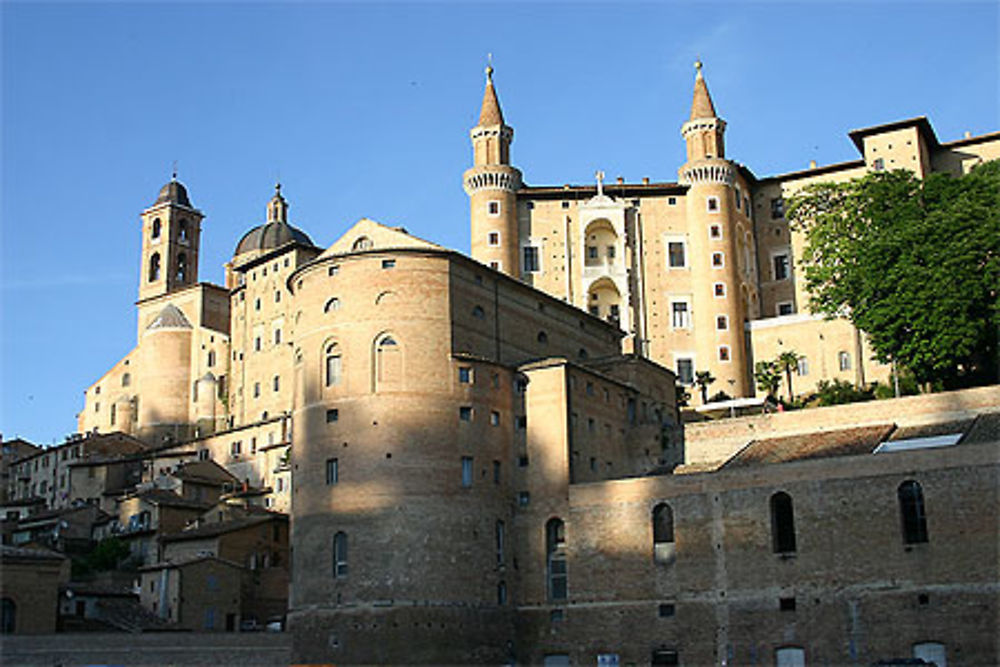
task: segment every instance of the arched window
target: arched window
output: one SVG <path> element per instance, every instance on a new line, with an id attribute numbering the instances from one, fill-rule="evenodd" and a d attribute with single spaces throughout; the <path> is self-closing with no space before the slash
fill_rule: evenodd
<path id="1" fill-rule="evenodd" d="M 11 598 L 5 597 L 0 600 L 0 633 L 5 634 L 11 634 L 15 632 L 16 628 L 16 604 Z"/>
<path id="2" fill-rule="evenodd" d="M 385 304 L 395 299 L 395 293 L 391 291 L 383 291 L 376 297 L 375 304 L 378 305 Z"/>
<path id="3" fill-rule="evenodd" d="M 188 220 L 182 219 L 179 224 L 179 228 L 178 232 L 179 240 L 186 243 L 189 239 L 189 233 Z"/>
<path id="4" fill-rule="evenodd" d="M 324 307 L 324 313 L 328 313 L 333 312 L 339 310 L 340 306 L 340 302 L 339 298 L 335 297 L 331 297 L 326 303 Z"/>
<path id="5" fill-rule="evenodd" d="M 546 558 L 547 592 L 549 601 L 562 601 L 568 598 L 568 576 L 565 549 L 565 529 L 564 522 L 557 518 L 551 518 L 546 525 Z"/>
<path id="6" fill-rule="evenodd" d="M 154 253 L 150 258 L 148 277 L 148 282 L 154 282 L 160 279 L 161 262 L 159 253 Z"/>
<path id="7" fill-rule="evenodd" d="M 668 563 L 673 561 L 675 554 L 674 531 L 674 518 L 671 506 L 666 503 L 660 503 L 654 507 L 652 514 L 653 542 L 654 550 L 654 561 L 658 563 Z"/>
<path id="8" fill-rule="evenodd" d="M 544 344 L 548 342 L 548 337 L 546 331 L 539 331 L 536 338 L 538 342 Z"/>
<path id="9" fill-rule="evenodd" d="M 348 546 L 346 533 L 340 531 L 335 534 L 333 540 L 333 574 L 335 578 L 346 578 L 348 571 Z"/>
<path id="10" fill-rule="evenodd" d="M 918 481 L 908 480 L 899 485 L 897 492 L 900 507 L 904 544 L 910 544 L 925 543 L 929 541 L 927 528 L 922 489 Z"/>
<path id="11" fill-rule="evenodd" d="M 581 360 L 585 360 L 588 359 L 588 353 L 586 349 L 584 348 L 580 348 L 578 352 L 578 356 Z"/>
<path id="12" fill-rule="evenodd" d="M 402 375 L 401 349 L 396 340 L 389 334 L 385 334 L 377 339 L 375 349 L 376 372 L 375 377 L 377 387 L 400 382 Z"/>
<path id="13" fill-rule="evenodd" d="M 130 386 L 131 380 L 130 373 L 125 372 L 123 375 L 121 381 L 121 386 L 124 387 Z"/>
<path id="14" fill-rule="evenodd" d="M 153 220 L 151 232 L 151 239 L 155 241 L 160 238 L 161 230 L 161 222 L 159 218 Z"/>
<path id="15" fill-rule="evenodd" d="M 334 342 L 326 348 L 325 357 L 325 386 L 329 387 L 338 385 L 341 381 L 342 371 L 342 359 L 339 346 Z"/>
<path id="16" fill-rule="evenodd" d="M 352 246 L 352 250 L 357 251 L 368 250 L 373 247 L 373 243 L 371 239 L 365 236 L 361 236 L 355 240 Z"/>
<path id="17" fill-rule="evenodd" d="M 186 254 L 182 252 L 177 255 L 177 265 L 176 280 L 180 282 L 185 282 L 187 279 L 187 259 Z"/>
<path id="18" fill-rule="evenodd" d="M 792 499 L 786 492 L 777 492 L 771 496 L 770 505 L 772 540 L 773 553 L 794 553 L 796 549 L 793 504 Z"/>

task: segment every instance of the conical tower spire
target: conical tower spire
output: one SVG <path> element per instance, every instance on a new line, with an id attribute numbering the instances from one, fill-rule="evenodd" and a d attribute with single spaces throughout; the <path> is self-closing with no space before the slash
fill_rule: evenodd
<path id="1" fill-rule="evenodd" d="M 695 82 L 691 112 L 689 120 L 705 118 L 716 118 L 717 116 L 707 85 L 702 74 L 702 69 L 703 65 L 700 60 L 695 62 L 695 67 L 697 71 Z"/>
<path id="2" fill-rule="evenodd" d="M 504 120 L 492 79 L 493 69 L 489 64 L 486 69 L 486 83 L 478 126 L 504 125 Z"/>

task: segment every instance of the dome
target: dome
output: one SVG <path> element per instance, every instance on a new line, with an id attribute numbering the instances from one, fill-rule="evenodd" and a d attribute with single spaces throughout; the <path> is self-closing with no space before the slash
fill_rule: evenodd
<path id="1" fill-rule="evenodd" d="M 237 245 L 234 256 L 253 251 L 266 251 L 278 248 L 290 242 L 295 242 L 303 245 L 315 246 L 306 233 L 286 223 L 278 222 L 269 222 L 252 229 L 244 235 Z"/>
<path id="2" fill-rule="evenodd" d="M 165 203 L 179 204 L 188 207 L 192 207 L 186 189 L 180 182 L 179 182 L 173 179 L 162 187 L 154 205 Z"/>

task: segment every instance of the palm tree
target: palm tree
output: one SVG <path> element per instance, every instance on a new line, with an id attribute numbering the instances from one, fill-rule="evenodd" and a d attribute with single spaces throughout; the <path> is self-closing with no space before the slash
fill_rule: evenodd
<path id="1" fill-rule="evenodd" d="M 798 368 L 800 356 L 795 352 L 791 350 L 783 352 L 777 357 L 776 362 L 778 369 L 784 372 L 787 381 L 789 402 L 794 400 L 794 396 L 792 382 L 792 370 Z"/>
<path id="2" fill-rule="evenodd" d="M 780 387 L 781 380 L 780 371 L 774 361 L 761 361 L 756 363 L 755 368 L 754 377 L 758 388 L 769 396 L 774 397 L 777 393 Z"/>
<path id="3" fill-rule="evenodd" d="M 695 374 L 695 382 L 699 387 L 701 392 L 702 402 L 704 404 L 708 402 L 707 390 L 709 385 L 711 385 L 716 379 L 711 373 L 710 371 L 700 371 Z"/>

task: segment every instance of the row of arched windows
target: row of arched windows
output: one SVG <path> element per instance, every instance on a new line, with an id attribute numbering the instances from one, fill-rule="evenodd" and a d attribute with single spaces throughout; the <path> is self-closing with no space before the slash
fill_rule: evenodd
<path id="1" fill-rule="evenodd" d="M 178 225 L 178 240 L 184 243 L 188 242 L 190 237 L 189 224 L 186 219 L 181 219 Z M 160 218 L 155 218 L 152 223 L 151 230 L 151 240 L 157 240 L 161 237 L 162 224 Z"/>
<path id="2" fill-rule="evenodd" d="M 161 273 L 161 257 L 159 253 L 153 253 L 150 258 L 148 272 L 148 282 L 154 282 L 160 279 Z M 188 266 L 186 254 L 182 252 L 177 254 L 177 265 L 175 279 L 180 282 L 187 282 Z"/>
<path id="3" fill-rule="evenodd" d="M 374 360 L 373 379 L 375 386 L 400 382 L 402 375 L 402 348 L 392 334 L 384 333 L 375 338 L 373 350 Z M 327 345 L 324 351 L 323 370 L 323 383 L 325 387 L 332 387 L 340 384 L 343 377 L 343 356 L 341 347 L 338 343 L 334 342 Z"/>

